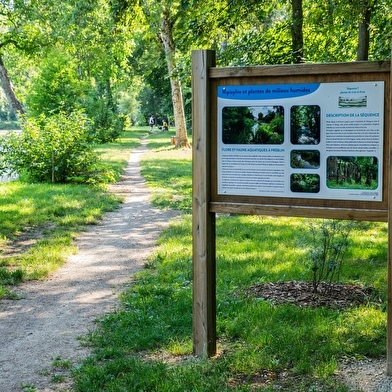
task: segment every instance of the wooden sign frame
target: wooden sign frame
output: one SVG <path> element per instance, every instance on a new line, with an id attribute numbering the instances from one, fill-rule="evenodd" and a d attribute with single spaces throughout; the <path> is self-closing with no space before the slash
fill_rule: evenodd
<path id="1" fill-rule="evenodd" d="M 217 213 L 228 213 L 262 215 L 290 216 L 375 221 L 391 222 L 392 216 L 389 209 L 391 194 L 391 139 L 390 135 L 391 107 L 390 87 L 391 83 L 391 69 L 389 61 L 340 63 L 332 64 L 309 64 L 219 68 L 215 67 L 215 52 L 207 50 L 192 51 L 192 67 L 193 163 L 193 272 L 194 276 L 193 297 L 193 320 L 194 354 L 202 356 L 213 356 L 216 351 L 216 299 L 215 295 L 216 273 L 215 219 Z M 306 198 L 230 195 L 218 194 L 217 188 L 218 176 L 217 141 L 218 105 L 218 86 L 271 85 L 275 84 L 361 82 L 384 81 L 384 109 L 382 195 L 382 200 L 376 203 L 372 201 L 317 199 Z M 392 304 L 391 249 L 388 245 L 388 322 L 387 345 L 387 373 L 392 376 Z M 392 243 L 388 237 L 388 244 Z"/>

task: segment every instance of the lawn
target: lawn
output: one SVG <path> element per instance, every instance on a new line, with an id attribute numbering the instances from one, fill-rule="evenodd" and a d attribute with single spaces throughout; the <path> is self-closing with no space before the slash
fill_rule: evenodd
<path id="1" fill-rule="evenodd" d="M 387 224 L 356 222 L 350 236 L 350 244 L 344 258 L 340 282 L 372 289 L 372 294 L 364 304 L 343 309 L 325 307 L 301 307 L 288 303 L 279 304 L 249 295 L 249 288 L 271 282 L 311 281 L 312 275 L 307 262 L 311 245 L 310 223 L 307 219 L 265 216 L 219 215 L 217 219 L 217 309 L 218 354 L 212 360 L 192 356 L 192 287 L 191 150 L 177 149 L 169 143 L 172 131 L 148 136 L 149 148 L 142 161 L 142 171 L 152 192 L 151 200 L 158 208 L 172 208 L 182 211 L 181 219 L 174 222 L 163 233 L 144 270 L 133 277 L 128 289 L 121 297 L 122 309 L 97 320 L 97 330 L 85 337 L 82 342 L 93 347 L 93 355 L 73 370 L 76 391 L 265 391 L 278 389 L 282 391 L 348 391 L 335 376 L 339 361 L 385 357 L 386 346 L 387 256 Z M 12 297 L 13 286 L 26 279 L 43 279 L 62 265 L 74 250 L 73 240 L 87 224 L 96 224 L 105 212 L 117 208 L 121 200 L 101 187 L 77 185 L 29 184 L 18 181 L 0 185 L 0 248 L 3 252 L 0 261 L 0 297 Z M 140 136 L 147 133 L 147 127 L 140 127 L 125 133 L 118 142 L 98 147 L 102 158 L 120 173 L 127 161 L 131 150 L 140 144 Z M 25 249 L 19 246 L 19 253 L 7 254 L 7 245 L 29 238 L 39 239 Z"/>
<path id="2" fill-rule="evenodd" d="M 168 143 L 168 134 L 156 134 L 148 137 L 150 151 L 142 159 L 142 171 L 152 192 L 152 202 L 160 208 L 174 208 L 182 211 L 182 217 L 162 233 L 156 249 L 143 270 L 135 276 L 129 288 L 122 296 L 122 309 L 99 319 L 97 330 L 87 336 L 84 343 L 93 346 L 94 354 L 73 371 L 76 391 L 267 391 L 271 390 L 291 391 L 349 391 L 335 376 L 339 362 L 367 357 L 378 358 L 386 355 L 387 227 L 384 223 L 355 222 L 350 237 L 350 244 L 343 261 L 340 282 L 372 289 L 372 294 L 364 304 L 343 309 L 326 307 L 300 307 L 290 303 L 280 304 L 247 295 L 250 287 L 268 282 L 276 283 L 284 281 L 311 281 L 312 275 L 307 262 L 311 244 L 310 223 L 307 219 L 264 216 L 222 215 L 217 216 L 217 319 L 218 353 L 213 359 L 197 358 L 192 355 L 192 286 L 191 151 L 184 149 L 176 149 Z"/>
<path id="3" fill-rule="evenodd" d="M 12 286 L 28 279 L 43 279 L 56 270 L 64 263 L 69 255 L 76 251 L 73 245 L 73 240 L 85 226 L 98 223 L 105 212 L 116 209 L 121 202 L 120 198 L 108 192 L 105 186 L 96 186 L 65 184 L 31 184 L 19 180 L 14 182 L 0 183 L 0 298 L 5 297 L 14 298 Z M 130 151 L 140 145 L 140 136 L 147 134 L 147 128 L 141 127 L 124 133 L 118 141 L 109 145 L 100 145 L 97 151 L 104 162 L 115 170 L 118 179 L 129 158 Z M 29 246 L 22 246 L 28 242 Z"/>

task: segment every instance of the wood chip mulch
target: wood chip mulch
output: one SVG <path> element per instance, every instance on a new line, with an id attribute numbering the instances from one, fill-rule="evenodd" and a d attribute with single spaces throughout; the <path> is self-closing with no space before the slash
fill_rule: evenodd
<path id="1" fill-rule="evenodd" d="M 252 296 L 276 304 L 292 303 L 302 307 L 327 307 L 337 309 L 345 309 L 367 303 L 371 302 L 382 303 L 382 299 L 376 298 L 373 288 L 367 288 L 357 285 L 319 282 L 317 293 L 313 293 L 313 284 L 309 282 L 299 281 L 287 281 L 276 283 L 264 283 L 253 286 L 246 290 L 246 295 Z"/>

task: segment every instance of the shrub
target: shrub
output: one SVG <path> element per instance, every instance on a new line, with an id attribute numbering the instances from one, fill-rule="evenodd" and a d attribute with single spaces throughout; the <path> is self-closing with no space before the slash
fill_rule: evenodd
<path id="1" fill-rule="evenodd" d="M 102 117 L 98 115 L 93 119 L 90 133 L 94 138 L 96 142 L 101 144 L 115 141 L 125 130 L 130 124 L 129 120 L 126 115 L 122 114 L 117 114 L 113 112 L 107 111 L 106 114 L 102 113 Z"/>
<path id="2" fill-rule="evenodd" d="M 313 291 L 316 292 L 320 282 L 325 281 L 331 282 L 335 280 L 339 280 L 344 258 L 350 244 L 349 236 L 354 226 L 354 222 L 350 221 L 328 220 L 311 220 L 309 224 L 312 241 L 309 248 L 309 253 L 307 259 L 307 263 L 311 272 L 313 281 Z"/>
<path id="3" fill-rule="evenodd" d="M 70 114 L 59 113 L 47 118 L 43 113 L 38 119 L 26 118 L 23 122 L 23 130 L 21 134 L 12 134 L 1 142 L 0 147 L 3 151 L 3 164 L 12 171 L 27 175 L 30 180 L 37 182 L 73 182 L 76 177 L 78 182 L 96 182 L 102 170 L 98 165 L 98 158 L 93 149 L 88 131 L 86 118 L 80 113 L 75 112 Z"/>

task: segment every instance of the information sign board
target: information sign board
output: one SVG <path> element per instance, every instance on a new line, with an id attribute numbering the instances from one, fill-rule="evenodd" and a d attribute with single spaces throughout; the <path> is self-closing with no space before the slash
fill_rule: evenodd
<path id="1" fill-rule="evenodd" d="M 217 145 L 217 194 L 224 195 L 289 197 L 336 200 L 382 201 L 383 185 L 384 81 L 365 81 L 340 83 L 264 84 L 260 85 L 218 86 Z"/>

